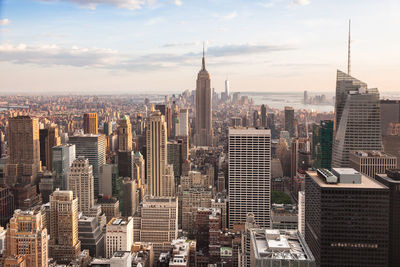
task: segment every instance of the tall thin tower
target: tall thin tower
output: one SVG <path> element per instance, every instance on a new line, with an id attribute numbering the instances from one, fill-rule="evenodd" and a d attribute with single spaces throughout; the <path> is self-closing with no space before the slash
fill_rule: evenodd
<path id="1" fill-rule="evenodd" d="M 199 71 L 197 79 L 196 88 L 196 111 L 195 132 L 194 141 L 197 146 L 212 146 L 213 141 L 212 120 L 212 97 L 210 83 L 210 75 L 206 69 L 205 65 L 204 44 L 203 46 L 202 69 Z"/>
<path id="2" fill-rule="evenodd" d="M 349 24 L 348 37 L 348 75 L 351 75 L 351 20 L 349 20 Z"/>

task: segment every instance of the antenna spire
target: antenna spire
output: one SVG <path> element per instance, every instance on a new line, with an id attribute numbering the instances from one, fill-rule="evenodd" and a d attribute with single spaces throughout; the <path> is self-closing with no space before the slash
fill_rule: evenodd
<path id="1" fill-rule="evenodd" d="M 203 42 L 203 50 L 202 65 L 202 70 L 205 70 L 205 47 L 204 49 L 205 45 L 204 40 Z"/>
<path id="2" fill-rule="evenodd" d="M 351 21 L 349 18 L 349 22 L 348 39 L 348 75 L 351 75 Z"/>

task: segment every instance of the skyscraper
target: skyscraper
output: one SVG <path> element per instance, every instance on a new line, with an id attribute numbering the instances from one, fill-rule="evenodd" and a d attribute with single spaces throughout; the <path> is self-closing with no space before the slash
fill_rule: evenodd
<path id="1" fill-rule="evenodd" d="M 85 113 L 83 119 L 83 123 L 84 133 L 87 134 L 98 134 L 98 117 L 97 113 Z"/>
<path id="2" fill-rule="evenodd" d="M 213 142 L 212 116 L 212 97 L 210 83 L 210 76 L 205 66 L 204 47 L 203 49 L 202 68 L 198 74 L 196 88 L 196 109 L 195 130 L 194 141 L 195 145 L 200 146 L 212 146 Z"/>
<path id="3" fill-rule="evenodd" d="M 121 217 L 119 218 L 114 218 L 109 221 L 106 226 L 105 250 L 106 258 L 111 258 L 115 251 L 130 251 L 132 247 L 133 243 L 133 218 L 131 217 L 125 218 Z"/>
<path id="4" fill-rule="evenodd" d="M 0 186 L 0 226 L 6 227 L 6 226 L 10 219 L 13 215 L 14 211 L 14 198 L 10 191 L 8 187 Z"/>
<path id="5" fill-rule="evenodd" d="M 89 160 L 89 164 L 93 166 L 94 186 L 94 193 L 97 197 L 99 190 L 99 175 L 101 166 L 106 163 L 106 141 L 104 135 L 85 134 L 83 135 L 74 135 L 69 138 L 69 143 L 75 144 L 76 148 L 76 157 L 82 156 Z"/>
<path id="6" fill-rule="evenodd" d="M 26 266 L 33 267 L 48 267 L 48 241 L 47 230 L 43 225 L 43 218 L 39 208 L 33 210 L 29 210 L 23 211 L 19 210 L 15 210 L 14 215 L 10 220 L 7 229 L 6 237 L 7 239 L 6 244 L 7 248 L 6 253 L 7 256 L 23 256 L 26 262 Z"/>
<path id="7" fill-rule="evenodd" d="M 349 167 L 349 151 L 354 150 L 375 150 L 379 151 L 383 150 L 382 142 L 380 118 L 379 93 L 377 89 L 367 89 L 367 85 L 342 72 L 338 71 L 337 93 L 337 97 L 335 109 L 336 109 L 336 123 L 335 121 L 336 131 L 334 137 L 332 151 L 332 167 Z"/>
<path id="8" fill-rule="evenodd" d="M 189 124 L 188 113 L 188 109 L 180 109 L 179 116 L 179 125 L 178 130 L 176 134 L 176 136 L 183 137 L 185 137 L 189 135 Z"/>
<path id="9" fill-rule="evenodd" d="M 228 149 L 229 159 L 229 170 L 228 174 L 229 186 L 229 227 L 231 230 L 235 224 L 245 224 L 247 213 L 254 213 L 257 223 L 262 227 L 270 228 L 270 189 L 271 167 L 271 135 L 270 130 L 249 128 L 250 129 L 238 129 L 230 128 L 228 137 L 229 141 Z"/>
<path id="10" fill-rule="evenodd" d="M 285 131 L 288 131 L 290 135 L 290 137 L 296 137 L 295 128 L 294 114 L 294 110 L 292 107 L 286 106 L 284 111 L 285 117 Z"/>
<path id="11" fill-rule="evenodd" d="M 66 190 L 67 186 L 67 173 L 69 169 L 76 157 L 76 146 L 71 144 L 63 144 L 65 145 L 56 146 L 52 148 L 52 169 L 55 173 L 55 177 L 54 186 L 55 188 L 59 188 L 61 190 Z"/>
<path id="12" fill-rule="evenodd" d="M 266 128 L 267 126 L 267 113 L 266 106 L 263 104 L 261 107 L 261 127 L 262 127 Z"/>
<path id="13" fill-rule="evenodd" d="M 132 127 L 128 116 L 126 114 L 122 119 L 118 121 L 118 139 L 119 151 L 131 151 L 132 149 Z"/>
<path id="14" fill-rule="evenodd" d="M 146 162 L 147 166 L 147 194 L 154 196 L 162 196 L 165 188 L 162 188 L 162 181 L 167 165 L 167 126 L 165 121 L 165 117 L 160 113 L 161 112 L 157 110 L 152 112 L 148 121 L 147 129 L 146 134 L 147 149 L 146 154 L 147 158 Z"/>
<path id="15" fill-rule="evenodd" d="M 305 194 L 305 237 L 318 266 L 387 266 L 388 262 L 389 235 L 389 191 L 387 187 L 368 177 L 361 174 L 351 168 L 337 168 L 331 172 L 325 169 L 318 169 L 318 171 L 307 171 Z"/>
<path id="16" fill-rule="evenodd" d="M 386 173 L 386 170 L 391 169 L 395 169 L 397 166 L 397 157 L 393 156 L 380 151 L 369 151 L 359 150 L 357 151 L 350 151 L 349 159 L 350 161 L 350 167 L 355 169 L 355 170 L 372 178 L 377 174 L 382 173 Z"/>
<path id="17" fill-rule="evenodd" d="M 56 190 L 50 197 L 50 232 L 51 234 L 49 244 L 49 255 L 57 261 L 57 263 L 62 263 L 67 264 L 76 259 L 81 251 L 81 242 L 78 238 L 78 199 L 73 197 L 73 191 L 62 191 Z"/>
<path id="18" fill-rule="evenodd" d="M 333 121 L 329 120 L 320 121 L 320 125 L 315 124 L 313 125 L 312 146 L 312 164 L 314 168 L 324 168 L 329 169 L 331 168 L 332 156 L 333 131 Z"/>
<path id="19" fill-rule="evenodd" d="M 37 173 L 40 169 L 40 153 L 39 128 L 38 119 L 27 116 L 17 116 L 9 119 L 8 134 L 8 144 L 9 158 L 6 165 L 5 180 L 5 184 L 12 185 L 16 183 L 29 184 L 34 184 L 36 181 Z"/>
<path id="20" fill-rule="evenodd" d="M 73 191 L 73 196 L 78 199 L 78 203 L 79 211 L 86 215 L 88 215 L 91 209 L 94 205 L 94 188 L 93 169 L 92 165 L 89 165 L 89 161 L 83 157 L 78 157 L 72 164 L 70 168 L 67 173 L 67 190 Z"/>
<path id="21" fill-rule="evenodd" d="M 61 139 L 58 133 L 58 126 L 53 124 L 48 126 L 48 127 L 44 129 L 40 129 L 40 157 L 42 165 L 42 166 L 46 166 L 47 170 L 52 170 L 52 148 L 61 144 Z"/>

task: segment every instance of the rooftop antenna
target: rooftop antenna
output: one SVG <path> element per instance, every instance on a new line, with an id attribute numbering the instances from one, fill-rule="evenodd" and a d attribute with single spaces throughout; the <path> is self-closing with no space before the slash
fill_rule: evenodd
<path id="1" fill-rule="evenodd" d="M 351 20 L 349 20 L 349 24 L 348 37 L 348 75 L 351 75 Z"/>
<path id="2" fill-rule="evenodd" d="M 204 49 L 205 45 L 205 43 L 203 40 L 203 52 L 202 65 L 202 69 L 205 70 L 205 47 Z"/>

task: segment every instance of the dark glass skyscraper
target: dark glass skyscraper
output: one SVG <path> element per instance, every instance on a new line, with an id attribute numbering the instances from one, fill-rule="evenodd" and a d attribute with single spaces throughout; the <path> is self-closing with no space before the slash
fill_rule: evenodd
<path id="1" fill-rule="evenodd" d="M 321 121 L 319 125 L 315 124 L 313 125 L 312 148 L 312 164 L 314 168 L 324 168 L 329 169 L 331 168 L 332 154 L 333 130 L 333 121 L 329 120 Z"/>

